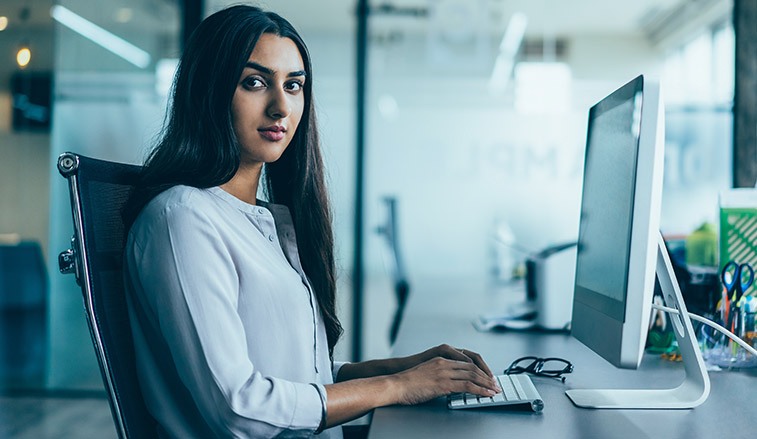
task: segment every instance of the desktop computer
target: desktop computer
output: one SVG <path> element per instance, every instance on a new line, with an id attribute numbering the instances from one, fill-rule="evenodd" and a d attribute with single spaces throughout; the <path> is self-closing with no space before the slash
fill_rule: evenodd
<path id="1" fill-rule="evenodd" d="M 572 335 L 610 363 L 621 368 L 638 368 L 643 356 L 651 312 L 656 276 L 661 286 L 666 306 L 678 310 L 678 314 L 669 314 L 684 362 L 685 376 L 681 385 L 670 389 L 573 389 L 565 392 L 576 406 L 595 408 L 691 408 L 703 403 L 709 394 L 709 380 L 693 329 L 659 229 L 659 222 L 663 175 L 664 140 L 664 108 L 658 82 L 639 76 L 609 95 L 590 109 L 588 127 L 571 327 Z"/>

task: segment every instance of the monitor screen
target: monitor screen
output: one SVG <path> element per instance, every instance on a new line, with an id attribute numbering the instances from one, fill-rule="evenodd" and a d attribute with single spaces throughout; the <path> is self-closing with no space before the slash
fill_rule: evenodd
<path id="1" fill-rule="evenodd" d="M 641 90 L 633 86 L 612 95 L 611 99 L 602 101 L 590 111 L 579 237 L 579 248 L 576 266 L 576 288 L 594 307 L 618 320 L 624 321 L 625 300 L 628 282 L 628 269 L 631 241 L 631 224 L 633 208 L 640 126 Z"/>

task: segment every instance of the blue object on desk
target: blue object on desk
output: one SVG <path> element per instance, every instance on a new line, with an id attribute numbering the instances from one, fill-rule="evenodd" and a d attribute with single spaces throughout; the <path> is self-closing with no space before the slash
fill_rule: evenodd
<path id="1" fill-rule="evenodd" d="M 728 292 L 729 298 L 733 297 L 734 291 L 737 295 L 734 300 L 737 301 L 742 297 L 744 292 L 751 286 L 754 280 L 754 271 L 750 264 L 747 263 L 739 265 L 734 261 L 729 261 L 724 267 L 721 273 L 721 278 Z M 730 274 L 731 279 L 729 282 L 728 278 Z"/>
<path id="2" fill-rule="evenodd" d="M 740 265 L 734 261 L 729 261 L 724 267 L 721 273 L 721 279 L 726 289 L 726 296 L 723 303 L 728 312 L 726 329 L 734 330 L 733 326 L 733 322 L 737 313 L 737 306 L 745 291 L 751 286 L 754 281 L 754 270 L 750 264 L 746 263 Z"/>

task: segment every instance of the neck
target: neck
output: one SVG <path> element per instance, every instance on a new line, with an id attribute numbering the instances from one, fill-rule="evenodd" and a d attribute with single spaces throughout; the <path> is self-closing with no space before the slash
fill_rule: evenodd
<path id="1" fill-rule="evenodd" d="M 239 199 L 249 204 L 255 205 L 258 187 L 262 170 L 263 163 L 255 163 L 257 164 L 247 166 L 241 165 L 232 179 L 220 186 L 225 191 Z"/>

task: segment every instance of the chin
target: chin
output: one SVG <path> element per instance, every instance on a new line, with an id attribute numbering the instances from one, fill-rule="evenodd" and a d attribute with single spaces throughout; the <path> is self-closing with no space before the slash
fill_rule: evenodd
<path id="1" fill-rule="evenodd" d="M 283 153 L 283 150 L 280 154 L 276 154 L 268 155 L 262 160 L 266 163 L 272 163 L 276 162 L 282 157 Z"/>
<path id="2" fill-rule="evenodd" d="M 246 154 L 241 157 L 242 163 L 254 164 L 265 163 L 272 163 L 278 161 L 281 157 L 285 151 L 272 151 L 268 150 L 262 154 Z"/>

